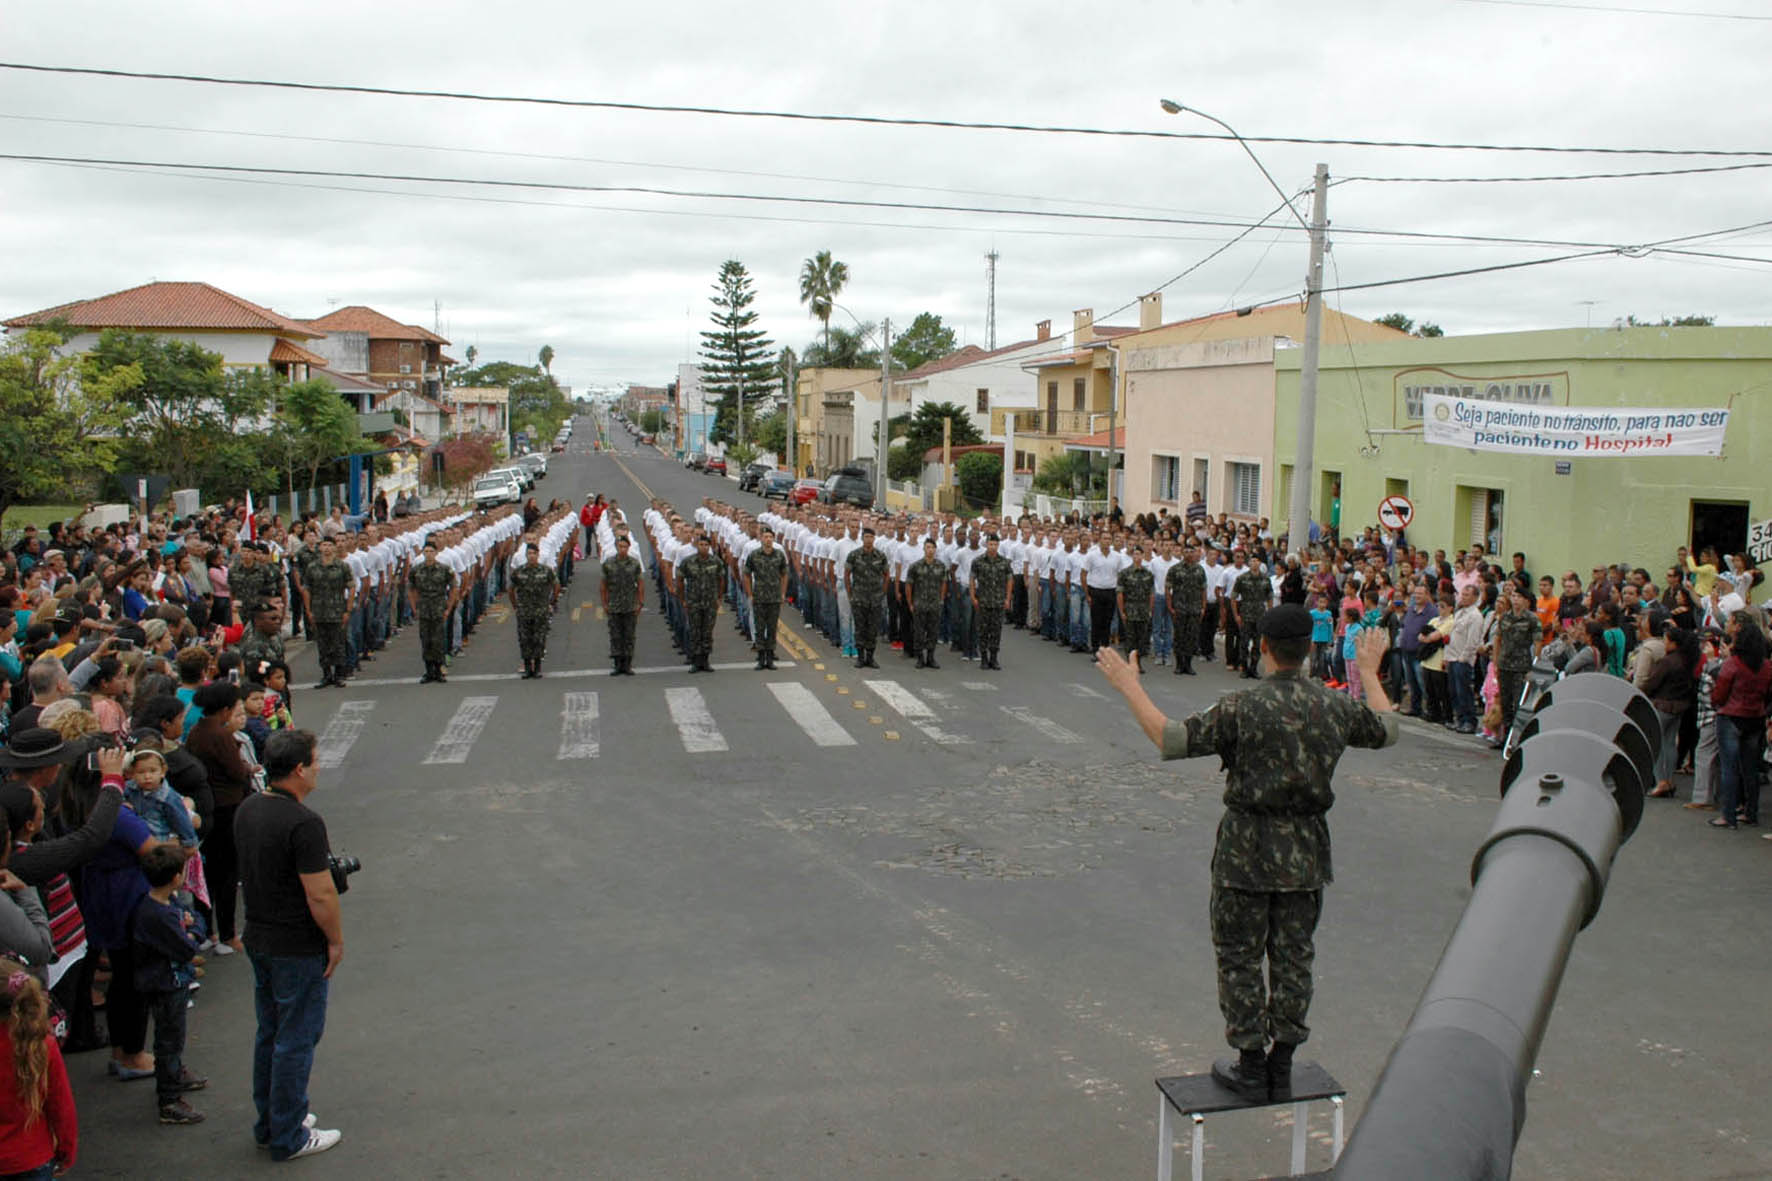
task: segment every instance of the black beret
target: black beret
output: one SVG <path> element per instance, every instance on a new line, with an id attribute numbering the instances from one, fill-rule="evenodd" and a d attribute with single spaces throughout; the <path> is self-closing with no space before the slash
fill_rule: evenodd
<path id="1" fill-rule="evenodd" d="M 1284 604 L 1263 613 L 1259 634 L 1270 639 L 1282 640 L 1310 638 L 1313 630 L 1313 620 L 1308 610 L 1298 604 Z"/>

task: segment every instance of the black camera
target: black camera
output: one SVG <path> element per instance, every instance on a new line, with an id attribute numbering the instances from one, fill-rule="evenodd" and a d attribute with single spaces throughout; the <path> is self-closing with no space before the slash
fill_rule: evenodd
<path id="1" fill-rule="evenodd" d="M 360 859 L 350 856 L 328 856 L 329 868 L 337 893 L 342 894 L 348 891 L 348 876 L 361 870 L 362 866 Z"/>

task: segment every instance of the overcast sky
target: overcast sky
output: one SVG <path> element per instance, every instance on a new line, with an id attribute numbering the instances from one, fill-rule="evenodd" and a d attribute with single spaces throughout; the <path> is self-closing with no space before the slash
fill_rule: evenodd
<path id="1" fill-rule="evenodd" d="M 1758 0 L 1623 0 L 1624 6 L 1759 17 L 1730 19 L 1457 0 L 1171 0 L 1080 8 L 1037 0 L 883 4 L 474 2 L 143 5 L 96 0 L 72 6 L 10 6 L 0 59 L 18 62 L 619 101 L 1167 131 L 1216 131 L 1204 118 L 1162 114 L 1159 96 L 1199 105 L 1247 135 L 1770 151 L 1762 93 L 1772 22 Z M 576 387 L 666 381 L 695 350 L 721 260 L 740 258 L 754 276 L 763 325 L 777 343 L 803 347 L 816 333 L 796 290 L 802 260 L 826 248 L 851 268 L 840 302 L 865 321 L 936 311 L 969 343 L 985 343 L 987 250 L 998 250 L 998 343 L 1029 336 L 1040 318 L 1068 330 L 1073 308 L 1108 313 L 1168 280 L 1238 231 L 1218 227 L 337 180 L 260 183 L 0 161 L 0 311 L 8 316 L 161 279 L 203 280 L 295 316 L 356 302 L 429 326 L 437 303 L 453 355 L 526 361 L 552 343 L 557 376 Z M 295 92 L 0 71 L 0 152 L 378 172 L 1254 222 L 1279 202 L 1236 143 L 886 127 Z M 1570 249 L 1351 234 L 1373 229 L 1635 245 L 1771 219 L 1766 169 L 1668 177 L 1529 184 L 1341 184 L 1331 189 L 1332 287 L 1551 256 Z M 1602 258 L 1331 296 L 1352 315 L 1402 311 L 1458 334 L 1704 312 L 1724 323 L 1766 323 L 1772 312 L 1765 264 L 1661 256 Z M 1552 175 L 1755 162 L 1710 158 L 1254 145 L 1286 190 L 1304 190 L 1319 159 L 1335 177 Z M 1165 292 L 1166 320 L 1282 296 L 1301 289 L 1307 244 L 1283 214 Z M 1695 248 L 1771 258 L 1772 226 Z"/>

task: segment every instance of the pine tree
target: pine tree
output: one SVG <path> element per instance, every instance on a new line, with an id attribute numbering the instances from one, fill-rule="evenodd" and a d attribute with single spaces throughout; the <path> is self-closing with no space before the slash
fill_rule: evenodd
<path id="1" fill-rule="evenodd" d="M 709 438 L 723 444 L 738 437 L 736 412 L 741 386 L 746 409 L 772 396 L 779 376 L 773 342 L 755 324 L 759 315 L 751 307 L 755 297 L 747 269 L 739 260 L 728 260 L 721 265 L 710 299 L 714 309 L 710 317 L 714 329 L 701 332 L 702 383 L 705 393 L 716 400 L 715 424 Z"/>

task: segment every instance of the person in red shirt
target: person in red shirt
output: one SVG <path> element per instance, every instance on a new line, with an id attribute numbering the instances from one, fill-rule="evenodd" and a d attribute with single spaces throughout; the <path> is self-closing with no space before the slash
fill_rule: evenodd
<path id="1" fill-rule="evenodd" d="M 73 1166 L 77 1153 L 77 1115 L 64 1061 L 50 1030 L 47 992 L 22 964 L 9 959 L 0 959 L 5 1015 L 0 1024 L 0 1060 L 10 1068 L 0 1068 L 0 1175 L 49 1178 Z"/>

